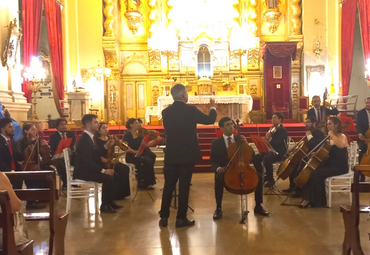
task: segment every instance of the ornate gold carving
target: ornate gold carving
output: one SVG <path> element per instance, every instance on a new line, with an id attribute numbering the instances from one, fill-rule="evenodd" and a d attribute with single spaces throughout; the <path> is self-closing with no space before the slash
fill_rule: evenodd
<path id="1" fill-rule="evenodd" d="M 7 66 L 8 70 L 10 68 L 14 68 L 17 62 L 17 53 L 20 43 L 20 41 L 22 37 L 22 30 L 17 24 L 17 20 L 15 17 L 14 20 L 10 22 L 9 26 L 8 27 L 8 35 L 7 39 L 5 43 L 5 49 L 3 53 L 1 56 L 2 65 Z"/>
<path id="2" fill-rule="evenodd" d="M 297 47 L 296 58 L 293 62 L 293 66 L 301 67 L 300 66 L 300 62 L 303 49 L 303 42 L 301 41 L 302 42 L 298 42 Z"/>
<path id="3" fill-rule="evenodd" d="M 259 70 L 259 48 L 248 49 L 248 70 Z"/>
<path id="4" fill-rule="evenodd" d="M 126 13 L 123 15 L 126 17 L 127 21 L 128 27 L 133 34 L 136 34 L 141 24 L 143 16 L 140 12 L 140 8 L 141 2 L 140 0 L 126 0 L 125 3 L 126 9 Z"/>
<path id="5" fill-rule="evenodd" d="M 230 61 L 230 69 L 231 71 L 235 71 L 240 70 L 240 56 L 241 58 L 240 54 L 237 54 L 237 51 L 233 51 L 231 52 Z"/>
<path id="6" fill-rule="evenodd" d="M 233 17 L 233 19 L 241 28 L 241 4 L 242 0 L 236 0 L 236 2 L 232 5 L 234 9 L 235 10 L 237 15 Z"/>
<path id="7" fill-rule="evenodd" d="M 104 25 L 105 31 L 104 36 L 114 36 L 114 30 L 113 26 L 115 19 L 114 14 L 113 16 L 114 2 L 113 0 L 104 0 L 105 4 L 106 4 L 103 12 L 106 19 L 105 20 Z"/>
<path id="8" fill-rule="evenodd" d="M 148 30 L 149 32 L 149 38 L 152 38 L 159 25 L 158 16 L 157 17 L 158 11 L 157 0 L 148 0 L 149 11 L 148 16 L 149 21 L 150 21 Z"/>
<path id="9" fill-rule="evenodd" d="M 248 24 L 250 28 L 250 30 L 253 34 L 254 36 L 258 36 L 258 26 L 257 22 L 258 16 L 258 0 L 249 0 L 248 11 L 249 16 L 248 17 Z"/>
<path id="10" fill-rule="evenodd" d="M 292 13 L 291 20 L 292 24 L 291 35 L 301 35 L 301 25 L 302 27 L 301 19 L 300 14 L 301 16 L 301 8 L 300 4 L 301 0 L 292 0 L 291 5 Z"/>
<path id="11" fill-rule="evenodd" d="M 281 15 L 281 14 L 278 9 L 270 9 L 263 15 L 266 17 L 267 25 L 268 30 L 272 33 L 276 32 L 279 26 L 279 19 Z"/>
<path id="12" fill-rule="evenodd" d="M 161 71 L 161 60 L 160 51 L 158 49 L 154 49 L 150 48 L 148 49 L 149 59 L 149 69 L 150 71 L 159 72 Z"/>
<path id="13" fill-rule="evenodd" d="M 172 12 L 173 6 L 173 0 L 167 0 L 166 2 L 167 10 L 166 14 L 167 20 L 167 28 L 173 21 L 173 10 Z"/>
<path id="14" fill-rule="evenodd" d="M 159 91 L 159 86 L 156 85 L 152 87 L 152 105 L 157 106 L 158 104 Z"/>
<path id="15" fill-rule="evenodd" d="M 128 62 L 133 61 L 138 61 L 145 65 L 146 67 L 150 66 L 148 64 L 148 57 L 144 54 L 139 53 L 135 52 L 134 52 L 129 56 L 124 57 L 122 53 L 121 58 L 121 72 L 123 71 L 125 64 L 126 66 Z M 141 52 L 143 52 L 142 50 Z"/>
<path id="16" fill-rule="evenodd" d="M 298 109 L 298 105 L 299 91 L 299 87 L 297 83 L 296 82 L 292 84 L 291 95 L 292 93 L 292 105 L 293 109 Z"/>
<path id="17" fill-rule="evenodd" d="M 171 58 L 170 56 L 169 69 L 171 71 L 179 71 L 179 59 L 177 51 L 176 54 L 174 54 Z"/>

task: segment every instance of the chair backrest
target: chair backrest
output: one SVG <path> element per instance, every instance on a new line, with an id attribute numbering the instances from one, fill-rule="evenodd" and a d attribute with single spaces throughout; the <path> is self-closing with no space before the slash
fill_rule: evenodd
<path id="1" fill-rule="evenodd" d="M 15 254 L 16 250 L 15 247 L 14 226 L 14 219 L 13 214 L 11 210 L 10 199 L 7 191 L 0 191 L 0 205 L 1 209 L 0 218 L 0 227 L 2 230 L 2 249 L 0 252 L 0 254 Z"/>
<path id="2" fill-rule="evenodd" d="M 351 169 L 356 165 L 358 164 L 358 156 L 357 158 L 358 150 L 358 146 L 357 142 L 353 141 L 354 142 L 351 142 L 348 148 L 348 161 L 349 169 Z"/>
<path id="3" fill-rule="evenodd" d="M 67 178 L 68 181 L 72 180 L 71 173 L 71 168 L 69 155 L 68 148 L 67 148 L 63 150 L 65 165 L 66 170 Z"/>

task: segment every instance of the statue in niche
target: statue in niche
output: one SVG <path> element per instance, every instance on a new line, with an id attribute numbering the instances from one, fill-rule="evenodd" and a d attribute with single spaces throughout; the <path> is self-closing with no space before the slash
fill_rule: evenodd
<path id="1" fill-rule="evenodd" d="M 157 86 L 153 86 L 152 89 L 152 102 L 153 100 L 152 104 L 155 106 L 159 105 L 158 104 L 157 102 L 159 95 L 159 87 Z"/>
<path id="2" fill-rule="evenodd" d="M 258 97 L 258 89 L 256 84 L 252 84 L 250 87 L 250 95 L 253 97 Z"/>
<path id="3" fill-rule="evenodd" d="M 139 8 L 141 4 L 141 0 L 127 0 L 125 1 L 126 9 L 128 12 L 135 11 L 139 11 Z"/>

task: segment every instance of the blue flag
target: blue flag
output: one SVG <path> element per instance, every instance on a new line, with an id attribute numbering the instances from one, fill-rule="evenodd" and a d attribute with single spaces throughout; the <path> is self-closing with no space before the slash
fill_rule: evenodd
<path id="1" fill-rule="evenodd" d="M 14 134 L 13 139 L 16 141 L 20 140 L 19 139 L 22 135 L 22 128 L 18 122 L 17 122 L 12 118 L 11 117 L 13 125 L 15 131 Z M 3 114 L 2 110 L 1 111 L 0 109 L 0 115 L 0 119 L 4 118 L 4 114 Z M 2 105 L 0 101 L 0 103 L 0 108 L 1 110 L 2 108 Z"/>

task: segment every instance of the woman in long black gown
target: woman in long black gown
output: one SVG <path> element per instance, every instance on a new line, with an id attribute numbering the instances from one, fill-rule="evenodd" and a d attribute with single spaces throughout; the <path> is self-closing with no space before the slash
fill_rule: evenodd
<path id="1" fill-rule="evenodd" d="M 118 174 L 119 178 L 116 190 L 115 199 L 118 200 L 123 199 L 126 197 L 130 196 L 130 186 L 129 167 L 117 161 L 116 157 L 113 157 L 114 169 L 117 174 Z M 108 140 L 108 128 L 107 123 L 103 122 L 101 122 L 99 126 L 99 128 L 97 136 L 96 143 L 98 147 L 103 147 L 106 143 Z M 106 168 L 107 158 L 107 151 L 104 151 L 106 152 L 101 154 L 102 160 L 105 165 L 105 169 Z M 116 156 L 118 155 L 113 155 Z"/>
<path id="2" fill-rule="evenodd" d="M 154 189 L 153 185 L 157 183 L 156 182 L 154 171 L 154 167 L 156 156 L 147 146 L 139 157 L 136 157 L 134 153 L 126 153 L 126 162 L 135 164 L 136 168 L 138 172 L 138 188 Z M 126 123 L 126 127 L 129 131 L 124 135 L 123 140 L 127 142 L 128 146 L 134 150 L 138 150 L 142 142 L 143 138 L 139 136 L 139 130 L 141 126 L 137 119 L 131 118 Z"/>
<path id="3" fill-rule="evenodd" d="M 347 137 L 343 133 L 343 125 L 340 119 L 336 117 L 331 117 L 327 122 L 327 127 L 329 131 L 330 141 L 331 148 L 328 156 L 317 169 L 313 171 L 311 175 L 309 180 L 303 188 L 303 201 L 299 208 L 318 207 L 322 207 L 327 206 L 326 191 L 325 182 L 326 178 L 334 176 L 346 174 L 349 170 L 348 165 L 348 154 L 347 150 L 348 144 Z"/>

